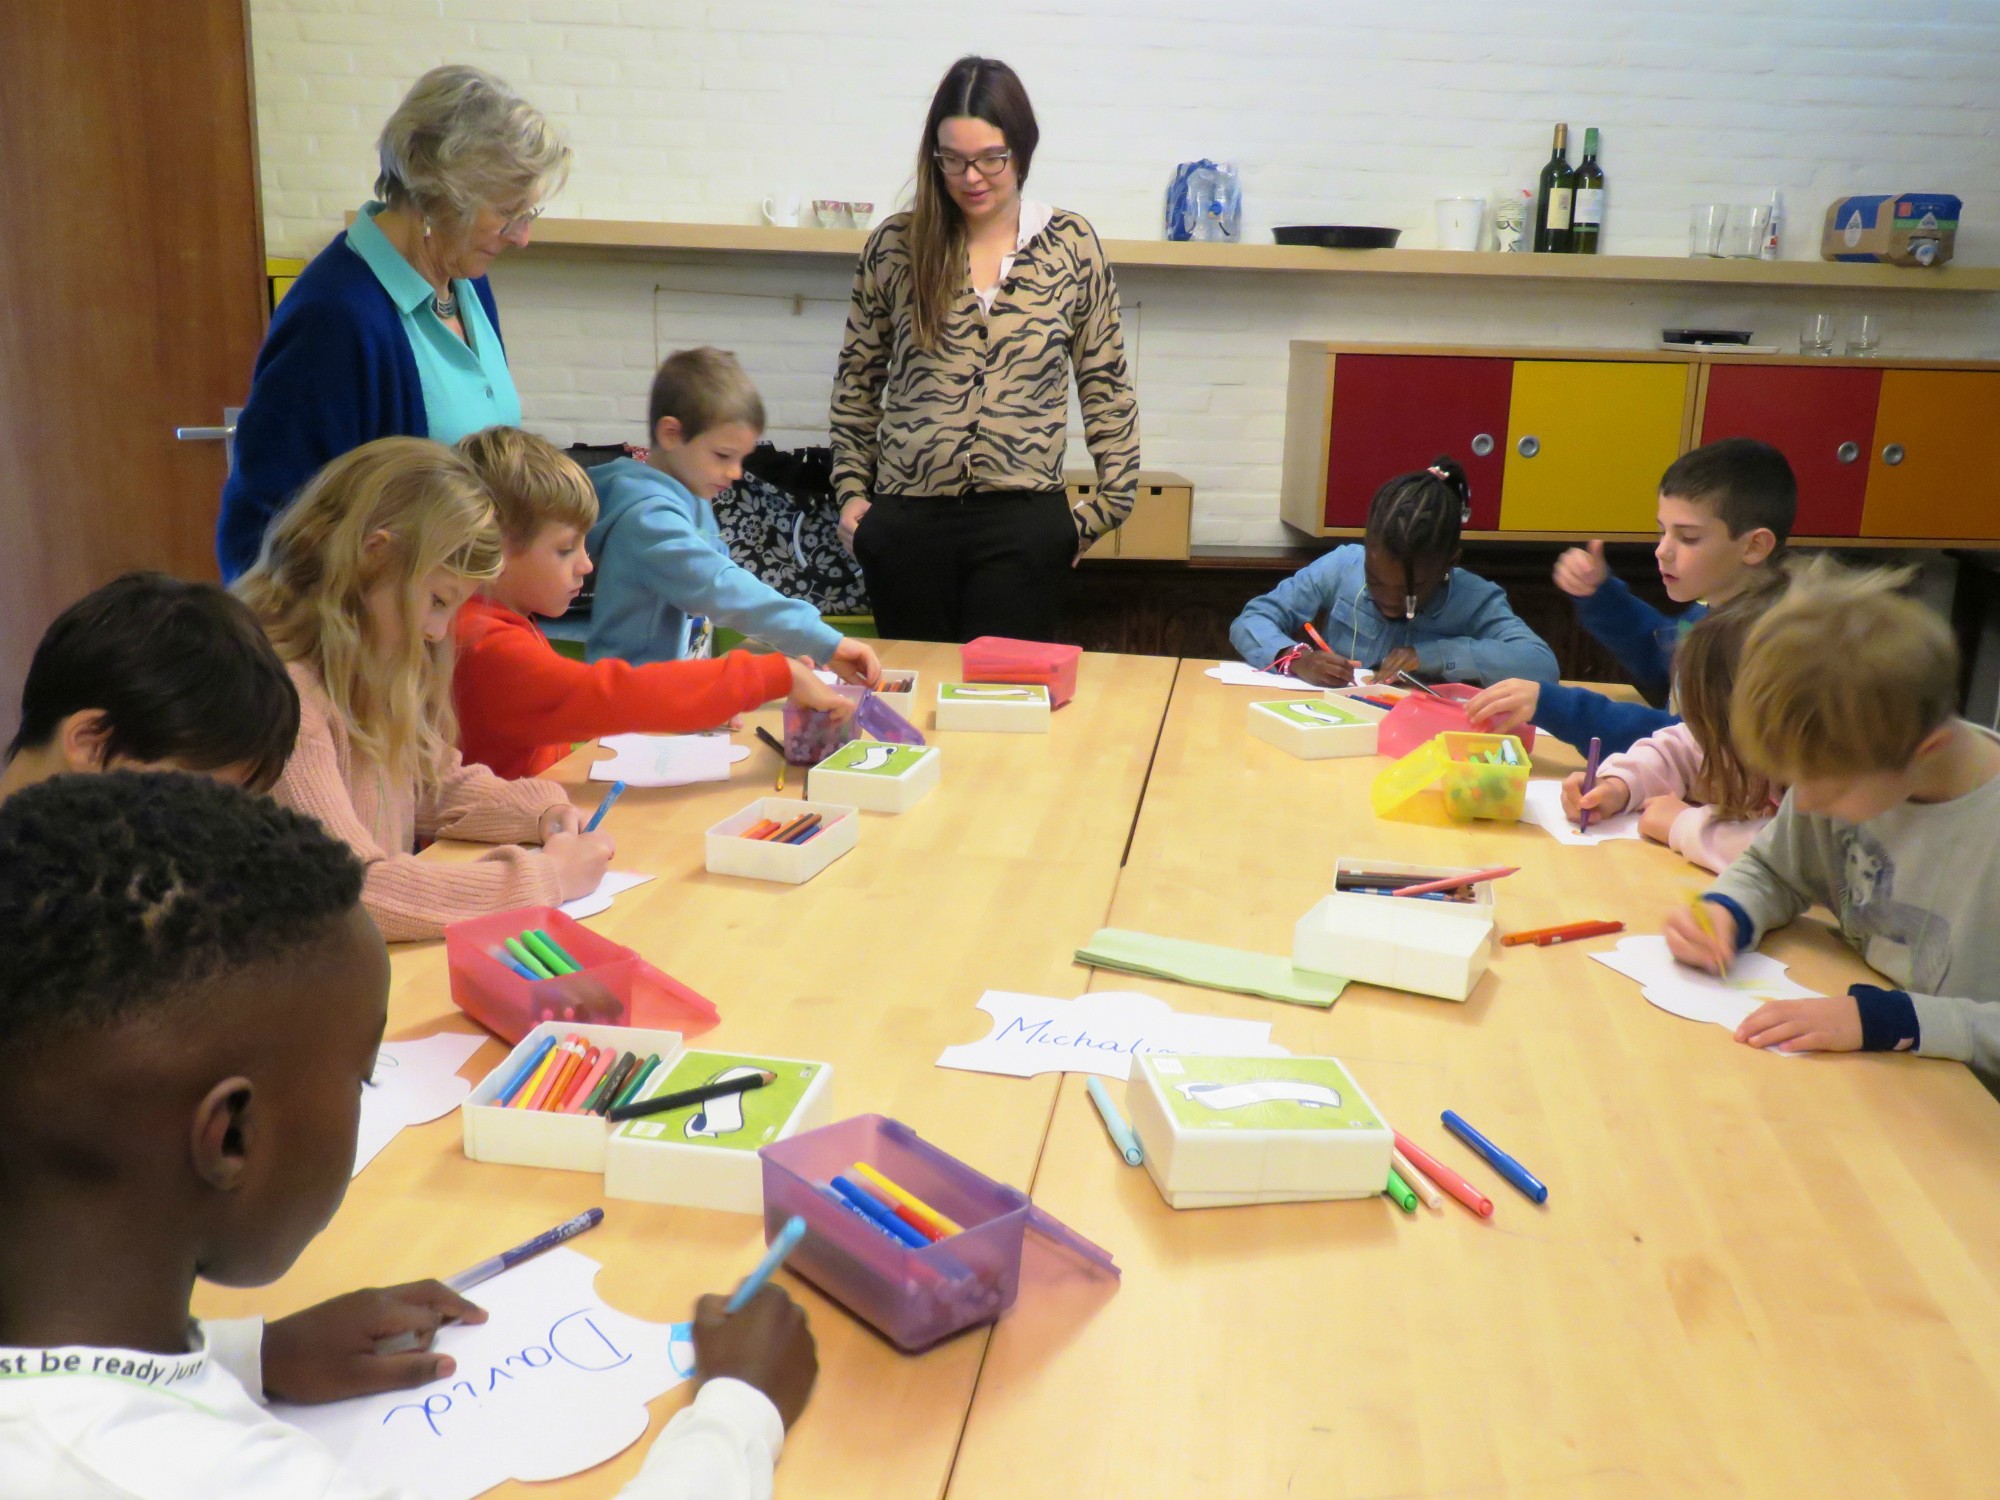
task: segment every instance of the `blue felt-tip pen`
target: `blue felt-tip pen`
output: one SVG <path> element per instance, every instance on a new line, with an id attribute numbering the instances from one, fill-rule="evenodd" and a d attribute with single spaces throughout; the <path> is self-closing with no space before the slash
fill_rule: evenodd
<path id="1" fill-rule="evenodd" d="M 1101 1080 L 1096 1075 L 1086 1075 L 1086 1090 L 1102 1119 L 1108 1133 L 1128 1165 L 1138 1166 L 1144 1163 L 1143 1149 L 1127 1122 L 1114 1104 Z"/>
<path id="2" fill-rule="evenodd" d="M 903 1221 L 893 1210 L 863 1186 L 844 1174 L 837 1174 L 831 1178 L 831 1186 L 909 1248 L 920 1249 L 930 1243 L 922 1233 Z"/>
<path id="3" fill-rule="evenodd" d="M 1447 1109 L 1441 1115 L 1443 1125 L 1480 1155 L 1515 1188 L 1538 1205 L 1547 1201 L 1549 1189 L 1518 1161 L 1490 1141 L 1455 1112 Z"/>
<path id="4" fill-rule="evenodd" d="M 626 789 L 627 784 L 622 781 L 616 781 L 612 785 L 585 825 L 582 832 L 589 833 L 596 831 L 598 827 L 612 807 Z"/>
<path id="5" fill-rule="evenodd" d="M 804 1236 L 808 1225 L 802 1216 L 792 1215 L 772 1240 L 764 1256 L 731 1296 L 724 1308 L 725 1316 L 741 1310 L 763 1287 Z"/>

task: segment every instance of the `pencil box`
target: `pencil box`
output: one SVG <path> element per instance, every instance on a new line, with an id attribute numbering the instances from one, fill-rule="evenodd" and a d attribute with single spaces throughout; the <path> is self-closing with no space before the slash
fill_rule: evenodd
<path id="1" fill-rule="evenodd" d="M 1060 708 L 1075 697 L 1081 650 L 1078 646 L 985 636 L 966 643 L 961 650 L 962 678 L 967 682 L 1038 684 L 1048 687 L 1051 707 Z"/>
<path id="2" fill-rule="evenodd" d="M 720 1016 L 712 1002 L 644 960 L 636 951 L 613 942 L 551 907 L 537 906 L 490 914 L 451 924 L 445 930 L 448 978 L 452 1000 L 463 1011 L 505 1041 L 517 1042 L 542 1021 L 571 1021 L 668 1029 L 696 1036 L 716 1026 Z M 529 930 L 543 931 L 581 967 L 577 973 L 545 979 L 527 979 L 501 958 L 506 942 Z"/>
<path id="3" fill-rule="evenodd" d="M 1496 909 L 1493 882 L 1476 885 L 1474 899 L 1463 902 L 1387 896 L 1368 891 L 1340 889 L 1342 875 L 1372 873 L 1433 878 L 1475 873 L 1468 869 L 1343 858 L 1336 862 L 1335 888 L 1295 923 L 1292 962 L 1296 969 L 1457 1001 L 1465 1001 L 1489 964 Z"/>
<path id="4" fill-rule="evenodd" d="M 1376 816 L 1438 822 L 1439 811 L 1453 824 L 1475 820 L 1519 820 L 1524 810 L 1530 767 L 1526 747 L 1515 737 L 1446 731 L 1378 773 L 1371 784 L 1371 803 Z"/>
<path id="5" fill-rule="evenodd" d="M 916 1352 L 969 1327 L 994 1320 L 1014 1304 L 1023 1275 L 1024 1255 L 1034 1254 L 1038 1269 L 1120 1276 L 1112 1255 L 1035 1206 L 1025 1193 L 989 1178 L 918 1136 L 909 1126 L 879 1115 L 862 1115 L 798 1134 L 760 1149 L 766 1241 L 771 1241 L 794 1214 L 806 1219 L 807 1232 L 785 1264 L 907 1352 Z M 830 1186 L 834 1175 L 851 1175 L 856 1162 L 867 1164 L 960 1226 L 959 1232 L 912 1249 L 849 1207 Z M 1043 1249 L 1056 1252 L 1047 1264 L 1040 1259 Z"/>
<path id="6" fill-rule="evenodd" d="M 1377 754 L 1379 726 L 1386 712 L 1358 696 L 1367 690 L 1328 690 L 1317 700 L 1300 695 L 1250 703 L 1248 713 L 1249 733 L 1297 757 L 1315 759 Z"/>
<path id="7" fill-rule="evenodd" d="M 865 739 L 850 742 L 809 771 L 807 782 L 808 799 L 845 805 L 872 812 L 898 814 L 910 809 L 938 784 L 941 774 L 941 756 L 937 747 L 884 744 Z"/>
<path id="8" fill-rule="evenodd" d="M 832 1066 L 816 1061 L 686 1049 L 681 1032 L 555 1021 L 538 1024 L 472 1092 L 461 1108 L 463 1150 L 469 1160 L 603 1174 L 606 1196 L 746 1213 L 761 1211 L 763 1187 L 758 1151 L 764 1146 L 823 1124 L 831 1115 Z M 758 1070 L 776 1073 L 776 1081 L 760 1088 L 617 1123 L 598 1115 L 506 1107 L 499 1098 L 548 1037 L 558 1042 L 575 1034 L 592 1046 L 661 1060 L 634 1098 L 647 1099 Z"/>
<path id="9" fill-rule="evenodd" d="M 1378 752 L 1391 758 L 1399 758 L 1447 731 L 1474 732 L 1461 704 L 1478 694 L 1480 689 L 1470 684 L 1437 684 L 1432 690 L 1453 702 L 1443 702 L 1424 693 L 1412 691 L 1382 719 L 1378 733 Z M 1535 729 L 1531 723 L 1513 731 L 1525 749 L 1531 751 L 1535 741 Z"/>

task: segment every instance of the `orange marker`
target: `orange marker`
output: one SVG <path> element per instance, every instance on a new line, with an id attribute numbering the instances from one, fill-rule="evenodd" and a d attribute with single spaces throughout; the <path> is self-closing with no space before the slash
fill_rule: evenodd
<path id="1" fill-rule="evenodd" d="M 1304 631 L 1313 644 L 1323 653 L 1333 655 L 1330 648 L 1309 619 L 1303 625 Z"/>
<path id="2" fill-rule="evenodd" d="M 1502 938 L 1502 946 L 1513 946 L 1531 943 L 1537 946 L 1546 946 L 1624 931 L 1623 921 L 1599 920 L 1581 922 L 1508 934 Z"/>
<path id="3" fill-rule="evenodd" d="M 1416 1146 L 1400 1132 L 1394 1132 L 1395 1145 L 1420 1171 L 1479 1217 L 1490 1218 L 1494 1210 L 1493 1202 L 1459 1174 Z"/>

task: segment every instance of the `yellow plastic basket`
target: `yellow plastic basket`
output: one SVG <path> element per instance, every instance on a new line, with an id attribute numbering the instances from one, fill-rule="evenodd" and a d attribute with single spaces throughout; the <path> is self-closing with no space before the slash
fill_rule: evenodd
<path id="1" fill-rule="evenodd" d="M 1371 786 L 1371 803 L 1377 816 L 1425 820 L 1440 811 L 1454 823 L 1476 819 L 1518 820 L 1522 815 L 1530 772 L 1529 757 L 1520 740 L 1513 736 L 1448 731 L 1435 737 L 1380 772 Z M 1504 758 L 1498 763 L 1483 758 L 1497 753 Z M 1510 748 L 1515 762 L 1503 761 Z"/>

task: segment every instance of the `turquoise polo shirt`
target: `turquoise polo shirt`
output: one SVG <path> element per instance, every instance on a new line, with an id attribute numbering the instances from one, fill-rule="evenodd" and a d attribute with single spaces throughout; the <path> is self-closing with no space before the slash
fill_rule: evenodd
<path id="1" fill-rule="evenodd" d="M 386 206 L 377 201 L 366 204 L 347 233 L 348 244 L 365 262 L 397 307 L 401 325 L 414 355 L 431 439 L 450 444 L 469 434 L 496 425 L 518 426 L 523 413 L 500 340 L 470 282 L 460 279 L 453 282 L 459 316 L 467 337 L 462 340 L 433 311 L 433 287 L 405 260 L 374 223 L 374 216 Z"/>

